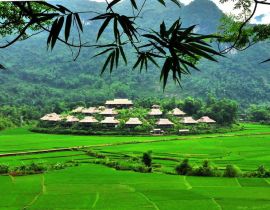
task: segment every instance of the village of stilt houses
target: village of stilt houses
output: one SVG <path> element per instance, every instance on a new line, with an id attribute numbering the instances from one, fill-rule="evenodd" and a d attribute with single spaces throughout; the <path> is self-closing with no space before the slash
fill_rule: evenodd
<path id="1" fill-rule="evenodd" d="M 191 116 L 187 116 L 187 114 L 177 107 L 169 111 L 164 111 L 161 106 L 153 104 L 152 106 L 147 109 L 140 107 L 135 107 L 132 101 L 128 99 L 115 99 L 106 101 L 104 105 L 96 107 L 78 107 L 72 110 L 68 113 L 49 113 L 42 117 L 38 126 L 40 130 L 45 131 L 45 129 L 58 132 L 58 131 L 66 133 L 69 131 L 77 131 L 74 133 L 103 134 L 126 134 L 127 132 L 131 134 L 149 134 L 154 135 L 177 134 L 182 135 L 190 133 L 195 133 L 204 130 L 210 130 L 215 128 L 216 121 L 207 116 L 204 116 L 198 119 L 195 119 Z"/>

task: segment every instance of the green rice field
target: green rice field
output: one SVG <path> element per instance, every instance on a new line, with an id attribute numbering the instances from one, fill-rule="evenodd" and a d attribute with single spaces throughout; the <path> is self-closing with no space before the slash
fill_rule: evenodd
<path id="1" fill-rule="evenodd" d="M 16 210 L 23 209 L 50 210 L 89 209 L 114 209 L 118 210 L 135 209 L 164 209 L 169 210 L 178 209 L 189 210 L 198 209 L 202 210 L 221 209 L 227 210 L 240 209 L 270 209 L 270 178 L 242 178 L 204 177 L 169 175 L 169 172 L 173 172 L 176 165 L 185 158 L 189 159 L 192 165 L 199 165 L 204 160 L 208 160 L 219 169 L 223 170 L 227 164 L 235 164 L 243 171 L 255 171 L 261 164 L 270 170 L 270 125 L 244 124 L 244 130 L 221 134 L 210 134 L 186 136 L 148 136 L 143 137 L 121 136 L 86 136 L 56 135 L 32 133 L 25 128 L 11 129 L 0 132 L 0 154 L 14 153 L 9 156 L 0 156 L 0 164 L 7 164 L 11 167 L 19 166 L 23 164 L 38 163 L 48 164 L 63 163 L 70 161 L 76 161 L 78 165 L 59 170 L 51 170 L 42 174 L 19 176 L 4 175 L 0 176 L 0 210 L 12 209 Z M 15 153 L 66 148 L 71 147 L 85 147 L 116 161 L 122 161 L 134 157 L 141 157 L 142 153 L 151 150 L 155 167 L 152 173 L 142 173 L 130 171 L 121 171 L 98 164 L 92 164 L 93 157 L 89 156 L 82 150 L 72 150 L 20 155 L 14 155 Z"/>

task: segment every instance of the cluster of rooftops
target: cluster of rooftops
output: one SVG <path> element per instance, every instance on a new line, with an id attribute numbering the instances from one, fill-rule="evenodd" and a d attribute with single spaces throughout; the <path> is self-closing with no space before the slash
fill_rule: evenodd
<path id="1" fill-rule="evenodd" d="M 126 99 L 116 99 L 110 100 L 105 102 L 105 106 L 93 107 L 86 108 L 84 107 L 78 107 L 70 112 L 73 114 L 64 117 L 58 114 L 54 113 L 47 114 L 40 119 L 42 121 L 55 122 L 59 122 L 63 121 L 67 123 L 97 124 L 98 123 L 111 126 L 116 126 L 120 123 L 117 117 L 118 113 L 117 109 L 129 108 L 133 108 L 133 101 Z M 207 116 L 201 117 L 200 119 L 196 120 L 191 117 L 186 115 L 187 114 L 178 108 L 175 108 L 168 113 L 176 117 L 179 117 L 180 123 L 184 124 L 189 125 L 200 123 L 215 123 L 215 121 Z M 163 114 L 164 114 L 161 109 L 159 105 L 153 105 L 151 109 L 148 113 L 148 115 L 153 117 L 158 118 L 156 124 L 159 127 L 171 127 L 175 124 L 166 118 L 162 118 Z M 142 125 L 142 121 L 138 118 L 129 118 L 124 124 L 131 127 Z M 99 121 L 93 116 L 97 114 L 103 116 L 103 120 Z M 80 119 L 75 116 L 79 114 L 83 115 L 84 119 Z"/>

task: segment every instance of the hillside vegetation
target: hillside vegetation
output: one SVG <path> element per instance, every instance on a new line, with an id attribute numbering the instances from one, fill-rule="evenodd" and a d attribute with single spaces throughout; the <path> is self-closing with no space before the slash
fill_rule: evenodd
<path id="1" fill-rule="evenodd" d="M 105 59 L 104 57 L 90 59 L 96 53 L 96 49 L 84 49 L 76 62 L 72 61 L 72 57 L 68 49 L 59 43 L 52 53 L 46 50 L 46 42 L 47 34 L 41 34 L 26 41 L 18 43 L 7 49 L 1 49 L 0 54 L 2 62 L 8 69 L 0 72 L 0 104 L 26 105 L 43 107 L 47 105 L 53 106 L 60 102 L 102 102 L 107 98 L 136 98 L 155 97 L 159 98 L 168 97 L 184 98 L 188 96 L 205 99 L 209 93 L 219 98 L 228 98 L 237 100 L 243 108 L 251 104 L 269 103 L 270 97 L 270 86 L 269 82 L 270 74 L 268 70 L 270 64 L 258 64 L 265 58 L 270 57 L 269 44 L 263 43 L 251 48 L 246 51 L 228 55 L 226 58 L 219 59 L 219 63 L 213 63 L 202 61 L 200 65 L 201 72 L 193 71 L 191 76 L 183 78 L 182 88 L 171 82 L 163 93 L 159 78 L 160 72 L 153 66 L 146 72 L 133 71 L 131 65 L 127 66 L 122 65 L 111 74 L 106 72 L 100 77 L 100 70 Z M 147 4 L 142 14 L 143 18 L 139 22 L 142 27 L 158 27 L 157 22 L 163 20 L 171 22 L 180 17 L 184 25 L 197 24 L 197 29 L 202 33 L 210 33 L 215 32 L 222 14 L 215 4 L 207 0 L 196 0 L 189 5 L 178 8 L 171 4 L 164 8 L 158 4 Z M 90 23 L 87 16 L 82 16 L 86 25 L 84 35 L 89 41 L 94 42 L 99 25 Z M 87 1 L 73 2 L 71 8 L 78 11 L 89 8 L 100 11 L 104 4 Z M 104 44 L 112 35 L 110 31 L 105 31 Z M 134 55 L 130 52 L 128 56 L 130 63 L 134 63 Z M 118 9 L 124 11 L 126 2 L 124 0 Z M 68 1 L 64 2 L 68 6 Z"/>

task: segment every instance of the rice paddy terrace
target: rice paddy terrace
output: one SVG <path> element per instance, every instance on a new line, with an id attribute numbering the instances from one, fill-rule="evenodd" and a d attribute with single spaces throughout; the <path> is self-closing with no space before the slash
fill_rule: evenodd
<path id="1" fill-rule="evenodd" d="M 33 163 L 53 164 L 75 161 L 79 166 L 73 166 L 60 170 L 51 170 L 41 174 L 22 176 L 0 176 L 0 209 L 34 209 L 38 210 L 49 209 L 125 209 L 198 209 L 202 210 L 221 209 L 270 209 L 270 178 L 235 178 L 213 177 L 201 177 L 168 175 L 181 160 L 188 157 L 192 165 L 200 164 L 206 159 L 222 170 L 228 164 L 235 164 L 244 171 L 253 171 L 263 164 L 268 170 L 270 166 L 270 126 L 246 124 L 245 130 L 232 133 L 220 134 L 211 134 L 188 136 L 176 136 L 134 137 L 52 135 L 32 133 L 24 129 L 14 129 L 0 132 L 0 164 L 7 164 L 11 167 Z M 87 148 L 112 160 L 124 162 L 130 158 L 141 157 L 142 153 L 152 149 L 154 169 L 152 173 L 141 173 L 129 171 L 121 171 L 98 164 L 93 163 L 94 157 L 88 155 L 82 150 Z"/>

